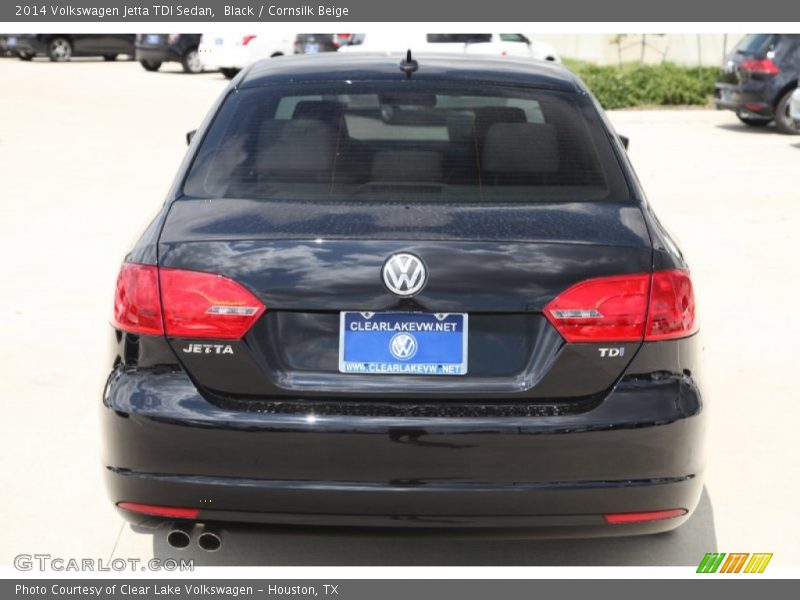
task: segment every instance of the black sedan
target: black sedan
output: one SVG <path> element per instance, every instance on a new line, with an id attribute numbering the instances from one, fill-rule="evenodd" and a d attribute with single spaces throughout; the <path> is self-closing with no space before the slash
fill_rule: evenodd
<path id="1" fill-rule="evenodd" d="M 102 396 L 105 445 L 102 457 L 111 500 L 125 518 L 142 526 L 173 522 L 169 544 L 218 549 L 226 522 L 450 528 L 512 528 L 533 536 L 619 536 L 669 531 L 688 520 L 701 494 L 704 466 L 705 403 L 693 285 L 684 257 L 647 203 L 621 142 L 591 94 L 571 71 L 551 63 L 463 56 L 346 56 L 332 53 L 261 61 L 237 75 L 197 132 L 162 210 L 124 260 L 117 282 L 110 372 Z"/>
<path id="2" fill-rule="evenodd" d="M 199 57 L 198 50 L 201 34 L 137 34 L 135 46 L 135 56 L 146 71 L 157 71 L 164 62 L 180 62 L 185 73 L 199 73 L 203 71 L 203 65 Z"/>
<path id="3" fill-rule="evenodd" d="M 43 55 L 49 57 L 51 61 L 62 62 L 68 61 L 73 57 L 102 57 L 106 60 L 112 61 L 122 54 L 132 57 L 134 53 L 134 34 L 9 34 L 5 41 L 7 48 L 23 60 L 30 60 L 37 56 Z"/>

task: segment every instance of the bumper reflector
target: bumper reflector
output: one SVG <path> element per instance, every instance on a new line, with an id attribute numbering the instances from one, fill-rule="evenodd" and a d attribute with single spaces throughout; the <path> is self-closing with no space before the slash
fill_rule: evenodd
<path id="1" fill-rule="evenodd" d="M 164 517 L 186 519 L 195 519 L 199 515 L 200 509 L 194 508 L 176 507 L 145 504 L 130 502 L 120 502 L 116 505 L 122 509 L 142 514 Z"/>
<path id="2" fill-rule="evenodd" d="M 603 515 L 606 522 L 612 524 L 637 523 L 661 520 L 678 517 L 687 514 L 688 510 L 680 508 L 656 511 L 621 513 L 612 513 Z"/>

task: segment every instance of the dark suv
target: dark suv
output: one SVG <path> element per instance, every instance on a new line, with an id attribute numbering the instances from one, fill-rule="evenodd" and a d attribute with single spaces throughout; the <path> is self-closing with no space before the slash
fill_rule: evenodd
<path id="1" fill-rule="evenodd" d="M 203 65 L 198 54 L 198 50 L 201 34 L 137 34 L 135 46 L 135 56 L 146 71 L 157 71 L 164 62 L 180 62 L 185 73 L 199 73 L 203 71 Z"/>
<path id="2" fill-rule="evenodd" d="M 705 416 L 699 341 L 691 279 L 683 256 L 647 203 L 622 145 L 596 101 L 573 73 L 552 63 L 502 57 L 365 55 L 324 54 L 259 61 L 238 74 L 196 133 L 164 207 L 126 258 L 117 281 L 109 377 L 103 394 L 104 464 L 111 499 L 127 519 L 143 525 L 179 520 L 167 541 L 185 548 L 193 534 L 202 548 L 215 550 L 222 541 L 213 523 L 234 521 L 318 525 L 523 528 L 544 535 L 618 536 L 671 530 L 690 518 L 702 491 Z"/>
<path id="3" fill-rule="evenodd" d="M 735 111 L 740 121 L 749 126 L 762 127 L 773 121 L 780 132 L 788 134 L 800 134 L 800 127 L 789 115 L 789 104 L 793 90 L 797 87 L 800 73 L 800 34 L 750 34 L 743 38 L 726 58 L 721 77 L 715 87 L 715 103 L 718 109 L 727 109 Z"/>

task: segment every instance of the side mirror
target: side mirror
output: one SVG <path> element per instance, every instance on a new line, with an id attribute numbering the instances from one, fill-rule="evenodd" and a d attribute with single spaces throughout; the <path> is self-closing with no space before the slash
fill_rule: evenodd
<path id="1" fill-rule="evenodd" d="M 629 138 L 626 136 L 622 135 L 618 135 L 618 137 L 625 149 L 627 150 L 629 146 Z"/>
<path id="2" fill-rule="evenodd" d="M 186 141 L 187 145 L 190 145 L 193 138 L 196 133 L 197 130 L 192 130 L 186 133 Z"/>

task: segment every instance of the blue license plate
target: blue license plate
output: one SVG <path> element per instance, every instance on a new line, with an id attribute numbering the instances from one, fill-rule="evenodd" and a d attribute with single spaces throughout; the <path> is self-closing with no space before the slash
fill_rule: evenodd
<path id="1" fill-rule="evenodd" d="M 310 54 L 315 54 L 320 52 L 320 45 L 317 43 L 306 43 L 305 46 L 305 53 Z"/>
<path id="2" fill-rule="evenodd" d="M 8 47 L 15 47 L 17 42 L 16 38 L 14 37 L 10 37 L 7 39 L 7 43 Z"/>
<path id="3" fill-rule="evenodd" d="M 343 373 L 437 375 L 463 375 L 467 373 L 468 314 L 453 313 L 341 312 L 340 320 L 339 370 Z"/>
<path id="4" fill-rule="evenodd" d="M 148 34 L 146 38 L 146 43 L 155 44 L 161 43 L 160 42 L 160 36 L 156 34 Z"/>

